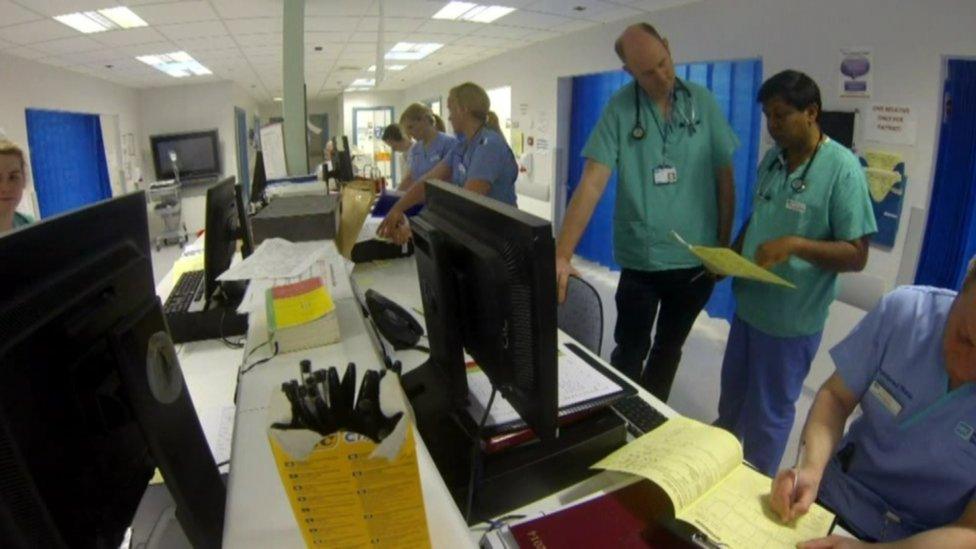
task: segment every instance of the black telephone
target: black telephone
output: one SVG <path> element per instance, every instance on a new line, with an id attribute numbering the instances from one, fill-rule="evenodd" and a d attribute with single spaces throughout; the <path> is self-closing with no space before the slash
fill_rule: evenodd
<path id="1" fill-rule="evenodd" d="M 416 348 L 420 338 L 424 333 L 424 329 L 416 319 L 407 311 L 393 301 L 372 289 L 365 291 L 366 306 L 373 321 L 384 338 L 388 340 L 396 350 Z"/>

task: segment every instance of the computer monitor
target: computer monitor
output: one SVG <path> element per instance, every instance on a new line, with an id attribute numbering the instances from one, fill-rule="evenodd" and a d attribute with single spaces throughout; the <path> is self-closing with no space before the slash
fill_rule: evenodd
<path id="1" fill-rule="evenodd" d="M 243 259 L 248 257 L 254 252 L 254 238 L 249 216 L 247 204 L 245 199 L 243 186 L 239 185 L 235 185 L 235 202 L 238 218 L 238 236 L 242 241 L 241 251 Z"/>
<path id="2" fill-rule="evenodd" d="M 332 138 L 333 146 L 333 159 L 332 157 L 333 167 L 329 176 L 334 177 L 341 182 L 353 181 L 354 177 L 351 155 L 347 136 L 337 136 Z"/>
<path id="3" fill-rule="evenodd" d="M 441 381 L 427 385 L 441 391 L 448 407 L 457 410 L 465 407 L 469 396 L 463 352 L 467 351 L 493 384 L 543 442 L 557 437 L 557 395 L 555 249 L 550 223 L 516 208 L 443 182 L 429 181 L 426 187 L 426 210 L 411 220 L 417 265 L 430 349 L 430 360 L 425 366 Z"/>
<path id="4" fill-rule="evenodd" d="M 186 179 L 215 176 L 220 173 L 219 156 L 220 158 L 218 131 L 213 130 L 176 134 L 151 136 L 150 139 L 156 177 L 161 180 L 175 178 L 178 171 L 181 179 Z"/>
<path id="5" fill-rule="evenodd" d="M 256 157 L 250 192 L 250 203 L 255 204 L 259 203 L 266 204 L 266 198 L 265 194 L 267 183 L 267 177 L 263 158 L 263 154 L 260 150 L 256 152 Z"/>
<path id="6" fill-rule="evenodd" d="M 239 212 L 235 195 L 235 177 L 231 176 L 222 180 L 207 190 L 204 246 L 205 292 L 208 309 L 210 303 L 215 297 L 218 286 L 217 277 L 230 267 L 240 234 Z"/>
<path id="7" fill-rule="evenodd" d="M 176 515 L 189 539 L 198 547 L 218 547 L 222 536 L 225 490 L 187 390 L 154 288 L 144 192 L 104 201 L 0 237 L 0 264 L 18 267 L 0 269 L 0 476 L 0 538 L 4 547 L 119 547 L 155 468 L 159 466 L 177 506 Z"/>
<path id="8" fill-rule="evenodd" d="M 854 134 L 855 112 L 835 111 L 821 111 L 819 122 L 822 132 L 835 141 L 850 149 L 854 147 Z"/>

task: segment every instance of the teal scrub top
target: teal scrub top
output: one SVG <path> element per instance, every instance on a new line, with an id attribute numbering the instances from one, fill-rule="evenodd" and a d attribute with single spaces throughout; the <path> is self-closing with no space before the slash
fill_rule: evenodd
<path id="1" fill-rule="evenodd" d="M 634 82 L 617 91 L 605 108 L 582 152 L 584 157 L 616 170 L 618 175 L 613 235 L 615 261 L 625 268 L 647 271 L 660 271 L 700 266 L 701 262 L 670 235 L 673 230 L 690 244 L 717 246 L 718 216 L 716 170 L 730 165 L 738 140 L 712 95 L 707 89 L 692 83 L 676 80 L 671 117 L 666 122 L 658 108 Z M 664 164 L 676 169 L 677 181 L 669 184 L 655 184 L 654 170 Z M 639 140 L 632 136 L 635 120 L 635 89 L 638 94 L 644 138 Z"/>
<path id="2" fill-rule="evenodd" d="M 33 223 L 34 219 L 27 215 L 19 212 L 15 212 L 13 220 L 13 228 L 15 229 L 29 225 Z"/>
<path id="3" fill-rule="evenodd" d="M 855 533 L 887 542 L 954 522 L 976 497 L 976 385 L 970 382 L 949 390 L 942 339 L 956 291 L 907 285 L 888 294 L 830 353 L 843 384 L 858 397 L 862 414 L 853 422 L 824 473 L 819 497 L 856 529 Z"/>
<path id="4" fill-rule="evenodd" d="M 786 161 L 778 147 L 771 149 L 760 163 L 752 216 L 743 242 L 743 255 L 754 261 L 759 244 L 788 235 L 823 241 L 851 241 L 875 233 L 877 229 L 863 168 L 850 150 L 828 138 L 820 146 L 805 177 L 806 185 L 802 192 L 794 189 L 806 169 L 807 162 L 787 175 Z M 815 334 L 823 330 L 830 304 L 837 295 L 836 272 L 824 270 L 796 256 L 791 256 L 787 261 L 773 267 L 773 272 L 796 285 L 794 289 L 737 278 L 733 281 L 733 290 L 737 303 L 737 315 L 750 325 L 768 334 L 779 337 L 795 337 Z"/>

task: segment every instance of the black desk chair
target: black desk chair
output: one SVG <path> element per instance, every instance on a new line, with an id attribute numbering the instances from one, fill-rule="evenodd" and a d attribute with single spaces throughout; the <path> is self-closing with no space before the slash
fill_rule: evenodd
<path id="1" fill-rule="evenodd" d="M 594 287 L 581 278 L 572 275 L 568 280 L 566 300 L 558 306 L 557 315 L 557 323 L 558 327 L 595 354 L 600 355 L 602 346 L 603 332 L 603 319 L 602 300 Z"/>

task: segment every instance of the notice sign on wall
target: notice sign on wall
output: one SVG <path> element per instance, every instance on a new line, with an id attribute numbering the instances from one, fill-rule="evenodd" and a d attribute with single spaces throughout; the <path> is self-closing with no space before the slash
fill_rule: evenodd
<path id="1" fill-rule="evenodd" d="M 916 119 L 914 110 L 911 106 L 875 103 L 869 106 L 869 110 L 866 120 L 865 139 L 874 142 L 908 145 L 914 145 L 916 140 Z"/>

